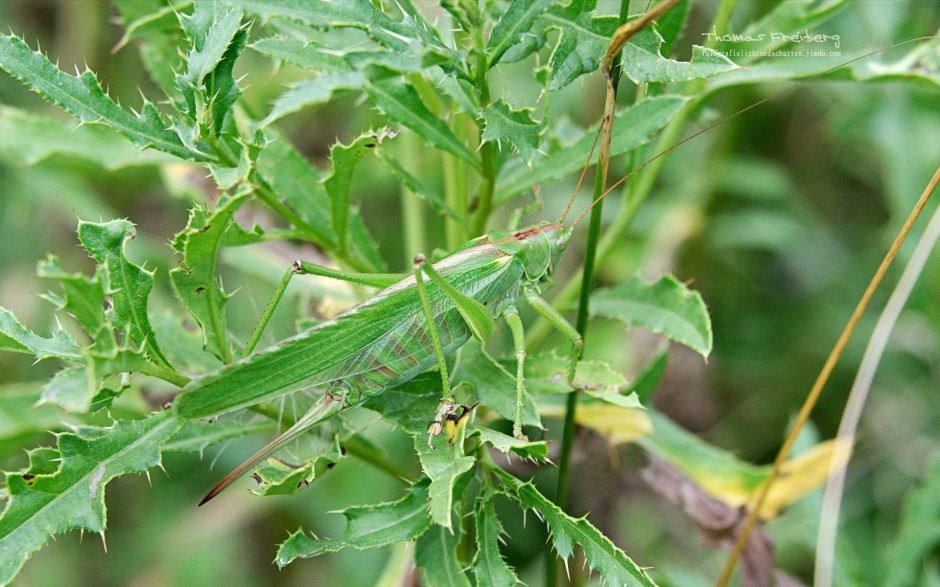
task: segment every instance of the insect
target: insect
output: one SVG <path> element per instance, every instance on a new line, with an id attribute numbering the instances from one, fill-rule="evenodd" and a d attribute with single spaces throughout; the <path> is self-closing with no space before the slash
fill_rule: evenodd
<path id="1" fill-rule="evenodd" d="M 429 437 L 442 432 L 444 422 L 461 410 L 451 396 L 445 359 L 473 336 L 484 340 L 492 334 L 496 318 L 504 318 L 511 331 L 517 359 L 517 395 L 513 432 L 522 439 L 523 370 L 525 358 L 523 326 L 515 304 L 522 297 L 580 350 L 581 336 L 539 293 L 559 262 L 572 231 L 560 223 L 544 223 L 514 232 L 495 231 L 471 241 L 432 265 L 420 255 L 415 258 L 415 274 L 396 281 L 352 309 L 265 350 L 246 357 L 188 385 L 173 406 L 182 419 L 200 419 L 246 407 L 307 387 L 325 388 L 324 397 L 283 434 L 256 453 L 213 488 L 199 504 L 207 502 L 265 458 L 350 405 L 411 380 L 437 363 L 442 377 L 443 401 L 429 429 Z M 308 263 L 296 262 L 294 272 L 320 274 L 374 285 L 388 279 L 343 274 Z"/>

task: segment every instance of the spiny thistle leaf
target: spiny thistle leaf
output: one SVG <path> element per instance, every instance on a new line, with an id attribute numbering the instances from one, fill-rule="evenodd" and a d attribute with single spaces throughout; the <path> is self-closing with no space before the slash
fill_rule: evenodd
<path id="1" fill-rule="evenodd" d="M 231 348 L 228 340 L 225 306 L 228 297 L 222 289 L 216 271 L 217 258 L 222 239 L 231 223 L 235 212 L 246 199 L 247 193 L 223 200 L 211 215 L 204 208 L 198 207 L 191 209 L 187 227 L 175 237 L 173 247 L 183 255 L 181 266 L 173 269 L 169 272 L 177 296 L 202 329 L 205 348 L 226 364 L 231 360 Z"/>
<path id="2" fill-rule="evenodd" d="M 485 126 L 481 137 L 483 141 L 495 141 L 508 143 L 515 149 L 528 165 L 535 157 L 544 129 L 530 117 L 531 109 L 513 109 L 506 101 L 501 99 L 490 106 L 484 107 L 482 113 Z"/>
<path id="3" fill-rule="evenodd" d="M 465 571 L 467 564 L 459 559 L 457 549 L 461 536 L 459 524 L 460 520 L 456 518 L 453 530 L 440 526 L 434 525 L 428 531 L 418 538 L 415 544 L 414 559 L 415 565 L 421 572 L 423 579 L 423 584 L 430 586 L 453 587 L 472 587 Z"/>
<path id="4" fill-rule="evenodd" d="M 547 441 L 528 441 L 519 439 L 488 428 L 482 428 L 473 433 L 479 435 L 481 443 L 488 443 L 501 452 L 508 455 L 511 452 L 523 458 L 544 461 L 548 461 L 548 445 Z"/>
<path id="5" fill-rule="evenodd" d="M 489 66 L 491 67 L 499 62 L 503 55 L 512 47 L 522 42 L 524 37 L 541 14 L 559 0 L 513 0 L 500 19 L 495 25 L 487 43 L 486 49 L 489 54 Z"/>
<path id="6" fill-rule="evenodd" d="M 207 162 L 210 158 L 203 153 L 186 147 L 178 136 L 166 128 L 155 107 L 149 102 L 144 103 L 140 114 L 135 115 L 123 109 L 105 94 L 94 73 L 88 70 L 77 76 L 67 74 L 60 70 L 41 53 L 32 51 L 22 39 L 9 35 L 0 35 L 0 67 L 30 87 L 45 99 L 56 104 L 79 118 L 82 122 L 109 126 L 141 148 L 150 147 L 187 160 Z"/>
<path id="7" fill-rule="evenodd" d="M 582 75 L 595 72 L 599 69 L 601 59 L 618 24 L 618 17 L 606 15 L 594 16 L 596 0 L 582 1 L 572 1 L 564 6 L 553 7 L 543 18 L 546 27 L 559 29 L 561 33 L 558 41 L 549 59 L 549 63 L 552 73 L 549 89 L 555 91 L 562 89 Z"/>
<path id="8" fill-rule="evenodd" d="M 82 245 L 95 260 L 106 269 L 109 281 L 109 292 L 113 301 L 113 307 L 110 313 L 110 318 L 115 328 L 129 330 L 132 341 L 138 345 L 141 351 L 152 354 L 154 359 L 168 366 L 168 362 L 160 350 L 147 313 L 149 295 L 153 287 L 153 272 L 149 272 L 129 261 L 126 256 L 125 247 L 127 240 L 135 235 L 135 226 L 127 220 L 120 219 L 103 223 L 79 222 L 78 233 Z"/>
<path id="9" fill-rule="evenodd" d="M 405 125 L 429 143 L 459 158 L 477 168 L 480 164 L 478 159 L 470 149 L 454 133 L 445 121 L 436 116 L 429 110 L 416 90 L 399 79 L 391 79 L 372 84 L 366 87 L 366 92 L 378 108 L 391 119 Z"/>
<path id="10" fill-rule="evenodd" d="M 0 350 L 3 350 L 33 354 L 40 360 L 50 358 L 57 358 L 74 362 L 82 362 L 79 348 L 66 331 L 59 328 L 51 338 L 44 338 L 35 334 L 24 327 L 9 310 L 0 307 Z"/>
<path id="11" fill-rule="evenodd" d="M 285 566 L 297 558 L 307 558 L 330 552 L 335 552 L 347 547 L 362 549 L 376 548 L 403 541 L 412 540 L 424 534 L 431 525 L 431 519 L 427 509 L 427 482 L 423 481 L 411 487 L 405 497 L 395 502 L 350 507 L 342 511 L 347 520 L 347 527 L 342 537 L 335 539 L 321 539 L 310 536 L 300 530 L 289 537 L 280 547 L 275 561 L 279 567 Z"/>
<path id="12" fill-rule="evenodd" d="M 654 28 L 642 30 L 624 48 L 622 67 L 624 73 L 636 83 L 669 83 L 709 77 L 740 68 L 724 55 L 713 50 L 696 45 L 692 46 L 692 59 L 688 62 L 682 62 L 665 58 L 660 51 L 665 39 Z"/>
<path id="13" fill-rule="evenodd" d="M 550 531 L 553 547 L 561 558 L 567 561 L 573 555 L 575 543 L 581 545 L 585 559 L 590 568 L 598 572 L 603 583 L 609 587 L 636 586 L 654 586 L 655 584 L 646 572 L 638 566 L 608 538 L 584 518 L 575 519 L 568 515 L 555 504 L 543 496 L 531 483 L 523 482 L 503 470 L 496 468 L 492 469 L 503 484 L 525 507 L 535 509 L 544 520 Z"/>
<path id="14" fill-rule="evenodd" d="M 503 528 L 496 514 L 493 493 L 487 493 L 478 498 L 475 509 L 475 528 L 477 552 L 472 562 L 472 568 L 478 585 L 484 585 L 498 587 L 518 585 L 520 581 L 513 570 L 505 561 L 500 554 L 499 545 L 500 536 L 504 533 Z"/>
<path id="15" fill-rule="evenodd" d="M 465 487 L 465 483 L 459 483 L 460 479 L 474 467 L 476 460 L 472 457 L 464 456 L 462 446 L 466 431 L 465 424 L 461 423 L 456 438 L 450 438 L 448 434 L 440 434 L 432 438 L 432 447 L 428 447 L 428 438 L 423 434 L 414 435 L 415 448 L 423 470 L 431 481 L 429 488 L 429 506 L 432 519 L 438 525 L 450 532 L 454 531 L 452 523 L 454 504 L 460 500 L 460 488 Z"/>
<path id="16" fill-rule="evenodd" d="M 340 252 L 345 253 L 347 249 L 349 238 L 349 213 L 351 208 L 350 197 L 352 184 L 355 172 L 361 161 L 371 152 L 380 147 L 384 139 L 394 136 L 389 130 L 385 129 L 376 133 L 368 132 L 361 135 L 348 145 L 337 143 L 330 148 L 330 159 L 332 166 L 332 174 L 324 180 L 324 187 L 330 199 L 333 228 L 338 237 Z"/>
<path id="17" fill-rule="evenodd" d="M 71 315 L 94 341 L 96 348 L 103 350 L 117 345 L 105 313 L 105 303 L 108 293 L 105 285 L 108 279 L 105 267 L 100 264 L 96 269 L 95 276 L 90 278 L 80 273 L 68 273 L 62 268 L 58 258 L 51 255 L 37 265 L 37 276 L 57 282 L 63 290 L 63 296 L 57 299 L 57 310 L 64 310 Z M 113 335 L 108 337 L 108 332 Z"/>
<path id="18" fill-rule="evenodd" d="M 34 459 L 32 455 L 30 468 L 22 472 L 6 472 L 6 482 L 10 496 L 0 520 L 0 584 L 9 583 L 29 556 L 42 547 L 51 536 L 73 529 L 82 529 L 103 534 L 106 526 L 105 487 L 110 480 L 120 475 L 143 472 L 152 467 L 161 465 L 161 445 L 177 431 L 178 424 L 167 411 L 139 421 L 116 423 L 112 428 L 84 430 L 78 433 L 63 433 L 58 436 L 58 456 L 62 459 L 56 469 L 50 449 L 45 450 L 46 459 Z"/>
<path id="19" fill-rule="evenodd" d="M 193 15 L 181 16 L 181 23 L 191 43 L 191 50 L 187 58 L 187 71 L 178 76 L 177 83 L 185 102 L 184 110 L 189 118 L 208 129 L 216 135 L 220 133 L 229 110 L 241 93 L 233 74 L 234 63 L 246 45 L 248 32 L 241 22 L 243 14 L 240 10 L 224 5 L 217 0 L 200 0 L 195 3 Z"/>

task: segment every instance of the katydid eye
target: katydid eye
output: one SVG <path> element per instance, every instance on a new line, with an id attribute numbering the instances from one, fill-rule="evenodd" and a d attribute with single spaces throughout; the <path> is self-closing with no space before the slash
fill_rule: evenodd
<path id="1" fill-rule="evenodd" d="M 566 249 L 567 243 L 567 239 L 561 238 L 559 238 L 556 242 L 556 246 L 559 251 L 563 251 Z"/>

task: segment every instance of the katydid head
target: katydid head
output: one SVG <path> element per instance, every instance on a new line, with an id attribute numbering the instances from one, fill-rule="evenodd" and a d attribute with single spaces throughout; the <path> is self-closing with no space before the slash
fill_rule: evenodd
<path id="1" fill-rule="evenodd" d="M 538 281 L 550 275 L 558 265 L 561 256 L 566 247 L 571 234 L 571 230 L 561 224 L 542 223 L 513 233 L 491 233 L 491 236 L 499 236 L 492 241 L 500 250 L 517 258 L 523 262 L 527 279 Z"/>

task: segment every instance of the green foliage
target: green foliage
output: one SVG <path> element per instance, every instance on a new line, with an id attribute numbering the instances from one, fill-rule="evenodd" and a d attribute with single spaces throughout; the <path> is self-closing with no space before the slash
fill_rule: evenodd
<path id="1" fill-rule="evenodd" d="M 585 559 L 590 567 L 599 571 L 604 583 L 609 586 L 622 585 L 656 585 L 646 572 L 638 566 L 621 550 L 584 518 L 576 519 L 568 515 L 555 504 L 546 498 L 530 483 L 524 483 L 504 471 L 496 470 L 498 477 L 506 489 L 526 508 L 535 510 L 545 522 L 551 532 L 551 541 L 554 549 L 565 562 L 572 557 L 576 543 L 582 547 Z"/>
<path id="2" fill-rule="evenodd" d="M 320 539 L 309 536 L 301 531 L 294 533 L 279 547 L 276 561 L 279 566 L 284 566 L 299 557 L 311 557 L 349 547 L 360 549 L 376 548 L 407 540 L 412 540 L 421 536 L 431 527 L 431 519 L 427 509 L 428 489 L 426 483 L 420 483 L 412 487 L 404 497 L 398 501 L 373 505 L 350 507 L 341 512 L 347 520 L 346 529 L 341 538 L 333 539 Z"/>
<path id="3" fill-rule="evenodd" d="M 712 350 L 712 330 L 708 314 L 700 294 L 691 290 L 671 276 L 665 275 L 652 285 L 636 279 L 610 289 L 599 291 L 593 298 L 591 310 L 594 315 L 622 320 L 627 324 L 640 326 L 685 344 L 706 358 Z"/>
<path id="4" fill-rule="evenodd" d="M 115 477 L 132 473 L 139 473 L 161 464 L 160 445 L 176 431 L 178 424 L 165 412 L 137 422 L 118 422 L 109 429 L 87 429 L 74 433 L 60 433 L 54 458 L 46 448 L 30 452 L 30 465 L 26 470 L 6 473 L 6 485 L 9 497 L 0 522 L 0 582 L 9 583 L 27 559 L 56 534 L 73 529 L 83 529 L 103 535 L 106 526 L 104 492 L 106 485 Z"/>
<path id="5" fill-rule="evenodd" d="M 382 352 L 362 348 L 362 329 L 329 330 L 333 318 L 421 250 L 440 258 L 440 251 L 483 236 L 483 230 L 558 217 L 585 165 L 596 165 L 595 73 L 620 19 L 594 0 L 443 0 L 437 13 L 412 1 L 196 0 L 115 2 L 124 28 L 116 48 L 139 51 L 142 73 L 92 62 L 118 91 L 144 97 L 140 112 L 121 107 L 89 68 L 72 76 L 15 34 L 0 36 L 0 68 L 78 120 L 61 120 L 24 106 L 0 105 L 0 187 L 23 204 L 129 219 L 78 223 L 78 240 L 95 265 L 76 273 L 69 244 L 54 240 L 61 221 L 14 232 L 18 218 L 0 204 L 0 223 L 13 233 L 9 255 L 32 259 L 50 249 L 35 273 L 55 290 L 41 295 L 55 314 L 36 315 L 15 295 L 16 314 L 0 307 L 0 349 L 56 364 L 22 387 L 0 386 L 0 455 L 6 472 L 7 505 L 0 519 L 0 584 L 12 581 L 26 560 L 57 534 L 81 528 L 104 535 L 104 486 L 115 477 L 162 467 L 162 454 L 174 452 L 169 487 L 179 486 L 190 457 L 232 443 L 231 456 L 248 436 L 271 438 L 284 423 L 302 422 L 311 393 L 336 392 L 330 446 L 310 452 L 291 445 L 256 469 L 252 494 L 290 496 L 343 509 L 345 531 L 293 533 L 278 549 L 277 565 L 351 548 L 359 551 L 413 541 L 389 567 L 418 573 L 427 585 L 515 585 L 553 571 L 540 571 L 526 553 L 542 547 L 514 516 L 533 509 L 546 524 L 553 549 L 567 564 L 579 545 L 589 569 L 606 585 L 653 585 L 653 577 L 671 583 L 670 565 L 675 552 L 694 551 L 654 538 L 684 534 L 658 530 L 668 516 L 605 515 L 604 531 L 641 528 L 656 546 L 631 536 L 630 554 L 655 570 L 648 573 L 585 517 L 569 515 L 549 490 L 564 403 L 578 389 L 577 423 L 616 446 L 633 441 L 733 508 L 746 502 L 770 471 L 696 437 L 656 410 L 645 410 L 656 389 L 725 389 L 735 375 L 677 385 L 666 376 L 668 340 L 708 357 L 723 335 L 700 295 L 671 274 L 650 285 L 635 277 L 642 264 L 663 262 L 682 279 L 695 277 L 712 309 L 721 288 L 697 275 L 746 265 L 736 255 L 805 226 L 781 201 L 797 200 L 790 183 L 769 206 L 752 172 L 772 165 L 754 154 L 712 166 L 707 151 L 694 152 L 683 165 L 710 169 L 665 168 L 659 159 L 628 185 L 619 217 L 603 228 L 617 246 L 599 260 L 607 287 L 592 293 L 591 316 L 613 319 L 588 337 L 587 356 L 573 368 L 568 347 L 554 348 L 528 327 L 520 422 L 532 439 L 507 435 L 517 417 L 516 359 L 507 330 L 493 317 L 515 299 L 499 299 L 497 311 L 454 287 L 455 273 L 429 269 L 427 287 L 454 304 L 448 319 L 467 326 L 464 344 L 445 349 L 456 405 L 462 417 L 428 427 L 441 408 L 441 375 L 404 365 L 409 380 L 379 393 L 361 393 L 347 385 L 358 374 L 331 373 L 331 363 L 358 356 L 363 377 L 421 346 L 423 333 L 403 328 L 412 317 L 395 305 L 358 311 L 383 338 Z M 689 21 L 686 1 L 625 45 L 621 97 L 613 119 L 611 182 L 714 120 L 723 101 L 710 101 L 723 89 L 741 106 L 755 100 L 746 86 L 827 72 L 835 59 L 773 59 L 757 53 L 784 48 L 787 36 L 823 26 L 849 5 L 844 0 L 786 1 L 768 9 L 746 6 L 735 14 L 745 36 L 777 31 L 759 41 L 707 41 L 697 46 L 701 22 Z M 884 559 L 891 577 L 913 584 L 935 536 L 925 522 L 935 518 L 936 471 L 908 501 L 897 540 Z M 852 83 L 900 82 L 934 93 L 940 87 L 935 44 L 916 43 L 886 61 L 866 60 L 836 68 L 826 78 Z M 568 311 L 564 292 L 580 281 L 583 229 L 578 228 L 558 266 L 545 250 L 532 263 L 561 285 L 556 305 Z M 826 443 L 788 470 L 773 513 L 818 484 Z M 274 286 L 296 257 L 366 274 L 351 286 L 308 276 Z M 237 538 L 201 540 L 188 554 L 238 560 Z M 577 481 L 590 499 L 572 501 L 620 507 L 619 485 Z M 779 245 L 772 253 L 800 256 L 788 269 L 810 282 L 806 258 Z M 521 248 L 509 231 L 491 231 L 501 253 Z M 243 357 L 246 339 L 280 343 L 272 349 Z M 253 330 L 261 299 L 278 287 L 261 327 Z M 652 355 L 637 326 L 665 340 Z M 875 181 L 864 170 L 852 169 L 853 189 Z M 56 447 L 35 447 L 47 429 L 58 430 Z M 696 257 L 725 246 L 718 259 L 695 269 Z M 280 508 L 275 534 L 287 519 L 320 529 Z M 748 359 L 754 335 L 725 364 Z M 909 118 L 934 128 L 913 99 Z M 170 191 L 169 205 L 153 206 L 154 194 Z M 525 284 L 548 295 L 552 280 Z M 319 364 L 317 381 L 295 375 Z M 589 205 L 576 200 L 567 224 Z M 883 130 L 907 127 L 886 115 Z M 17 241 L 42 240 L 40 253 Z"/>

